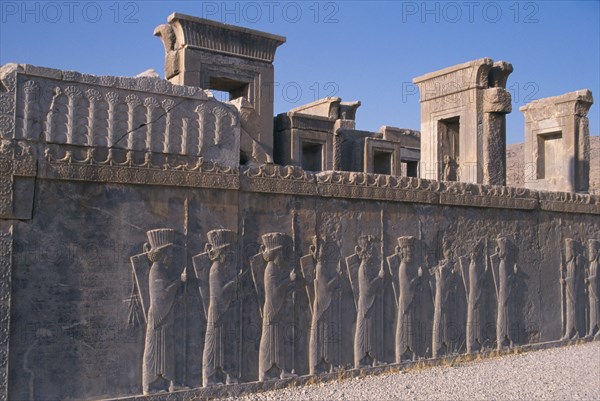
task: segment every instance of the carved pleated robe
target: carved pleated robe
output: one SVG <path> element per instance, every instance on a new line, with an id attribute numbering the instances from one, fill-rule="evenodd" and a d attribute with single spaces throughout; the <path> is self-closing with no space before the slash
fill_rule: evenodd
<path id="1" fill-rule="evenodd" d="M 479 269 L 476 262 L 473 258 L 469 265 L 469 281 L 467 305 L 466 340 L 467 352 L 473 352 L 473 346 L 477 343 L 482 344 L 483 342 L 482 334 L 484 322 L 483 314 L 484 310 L 481 300 L 482 292 L 484 283 L 483 278 L 483 273 L 480 274 L 481 267 Z"/>
<path id="2" fill-rule="evenodd" d="M 505 339 L 510 339 L 509 332 L 509 320 L 510 316 L 509 312 L 510 290 L 514 277 L 511 271 L 511 267 L 506 263 L 506 259 L 502 258 L 499 263 L 498 270 L 498 294 L 497 319 L 496 330 L 498 346 L 500 346 Z"/>
<path id="3" fill-rule="evenodd" d="M 437 357 L 444 344 L 447 346 L 449 345 L 448 331 L 449 317 L 449 306 L 447 302 L 450 288 L 450 282 L 452 278 L 450 272 L 452 269 L 452 263 L 446 260 L 441 262 L 442 264 L 438 265 L 434 271 L 435 283 L 434 313 L 433 326 L 432 351 L 433 357 Z"/>
<path id="4" fill-rule="evenodd" d="M 281 309 L 284 303 L 287 290 L 288 279 L 286 275 L 281 272 L 281 267 L 277 266 L 272 262 L 268 262 L 264 273 L 265 299 L 263 310 L 263 314 L 262 331 L 259 348 L 259 381 L 269 379 L 268 373 L 275 365 L 275 370 L 280 371 L 284 369 L 282 355 L 284 327 L 280 327 L 280 315 Z"/>
<path id="5" fill-rule="evenodd" d="M 566 263 L 565 288 L 566 299 L 565 308 L 566 315 L 565 336 L 569 338 L 576 333 L 578 333 L 577 320 L 577 294 L 579 293 L 578 276 L 578 268 L 576 260 L 576 256 Z"/>
<path id="6" fill-rule="evenodd" d="M 150 270 L 149 279 L 150 306 L 148 314 L 143 361 L 143 387 L 146 391 L 152 383 L 160 378 L 170 381 L 175 380 L 175 355 L 174 332 L 174 317 L 173 308 L 180 281 L 172 279 L 170 272 L 161 262 L 154 262 Z"/>
<path id="7" fill-rule="evenodd" d="M 600 328 L 600 311 L 598 287 L 598 267 L 599 263 L 596 259 L 595 261 L 590 262 L 589 268 L 588 283 L 589 309 L 589 326 L 588 335 L 594 335 Z"/>
<path id="8" fill-rule="evenodd" d="M 334 298 L 336 294 L 334 290 L 330 287 L 330 279 L 325 272 L 326 267 L 323 263 L 319 261 L 316 266 L 316 278 L 314 282 L 315 292 L 315 298 L 311 323 L 311 328 L 309 344 L 309 356 L 310 370 L 314 373 L 318 364 L 323 360 L 328 364 L 332 364 L 336 361 L 337 355 L 337 347 L 339 340 L 336 332 L 340 323 L 338 317 L 338 303 Z"/>
<path id="9" fill-rule="evenodd" d="M 373 359 L 377 360 L 378 336 L 377 327 L 381 311 L 375 305 L 381 280 L 377 276 L 379 269 L 379 261 L 375 258 L 368 258 L 362 260 L 359 266 L 358 275 L 359 294 L 357 306 L 357 315 L 354 346 L 354 359 L 355 367 L 359 367 L 363 358 L 368 354 Z"/>
<path id="10" fill-rule="evenodd" d="M 235 286 L 230 281 L 227 268 L 218 262 L 213 262 L 209 274 L 209 306 L 207 312 L 207 327 L 203 355 L 203 382 L 205 386 L 211 384 L 216 381 L 215 375 L 219 369 L 225 374 L 233 374 L 237 345 L 231 333 L 235 333 L 235 324 L 237 317 L 235 310 L 229 307 L 234 296 Z"/>
<path id="11" fill-rule="evenodd" d="M 402 355 L 408 351 L 414 353 L 416 352 L 417 343 L 415 321 L 416 323 L 414 306 L 415 294 L 414 282 L 417 273 L 416 269 L 410 264 L 402 261 L 399 266 L 399 298 L 397 315 L 396 338 L 396 362 L 398 363 L 402 360 Z"/>

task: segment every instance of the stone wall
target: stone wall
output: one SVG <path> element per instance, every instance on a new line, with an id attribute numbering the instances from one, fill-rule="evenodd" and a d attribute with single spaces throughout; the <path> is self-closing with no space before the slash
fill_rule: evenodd
<path id="1" fill-rule="evenodd" d="M 332 172 L 310 174 L 297 167 L 274 166 L 237 167 L 239 120 L 230 106 L 205 97 L 201 91 L 156 80 L 88 76 L 29 67 L 11 67 L 2 73 L 0 172 L 0 278 L 0 399 L 103 399 L 140 394 L 169 388 L 160 375 L 174 381 L 174 388 L 275 379 L 391 363 L 584 336 L 589 331 L 585 317 L 591 310 L 583 289 L 587 240 L 600 238 L 600 197 L 596 196 L 372 174 Z M 95 91 L 104 98 L 153 97 L 161 106 L 166 99 L 186 106 L 171 115 L 172 126 L 200 108 L 214 117 L 219 109 L 228 113 L 182 137 L 184 130 L 170 131 L 154 119 L 156 110 L 146 105 L 131 115 L 127 101 L 92 108 L 90 101 L 76 95 Z M 560 282 L 566 252 L 575 253 L 577 270 L 575 301 L 569 301 Z M 195 149 L 210 132 L 210 156 Z M 132 144 L 109 140 L 115 126 Z M 140 139 L 129 129 L 145 122 Z M 196 146 L 181 148 L 183 138 L 196 140 Z M 41 88 L 52 88 L 50 97 L 42 96 Z M 182 393 L 172 393 L 171 399 L 183 399 Z"/>
<path id="2" fill-rule="evenodd" d="M 261 327 L 260 302 L 250 272 L 250 258 L 259 252 L 263 233 L 282 232 L 292 240 L 285 250 L 285 271 L 296 270 L 297 283 L 284 298 L 280 365 L 300 375 L 309 374 L 308 355 L 311 315 L 300 258 L 308 253 L 315 233 L 337 245 L 341 276 L 335 291 L 337 306 L 331 318 L 328 339 L 335 367 L 353 368 L 353 334 L 357 319 L 346 258 L 354 254 L 361 235 L 373 236 L 376 272 L 384 268 L 383 285 L 377 292 L 378 320 L 373 332 L 379 348 L 373 352 L 379 362 L 395 362 L 396 307 L 391 269 L 384 262 L 396 253 L 398 236 L 415 236 L 415 257 L 423 273 L 415 298 L 417 310 L 414 319 L 416 357 L 431 357 L 435 289 L 434 268 L 442 258 L 442 241 L 449 243 L 454 264 L 480 244 L 478 258 L 494 254 L 498 235 L 510 238 L 518 271 L 510 308 L 510 338 L 516 345 L 561 338 L 560 283 L 561 238 L 574 238 L 582 243 L 600 233 L 600 203 L 597 197 L 458 184 L 448 187 L 438 182 L 349 173 L 309 175 L 298 169 L 277 167 L 244 170 L 239 173 L 214 172 L 214 165 L 194 171 L 144 169 L 39 159 L 31 220 L 1 220 L 2 235 L 12 243 L 10 330 L 9 399 L 94 399 L 140 393 L 145 331 L 143 321 L 136 324 L 129 303 L 135 290 L 130 257 L 144 252 L 147 230 L 170 227 L 178 232 L 178 250 L 173 267 L 179 273 L 187 260 L 190 278 L 175 305 L 177 380 L 193 388 L 201 385 L 202 353 L 206 323 L 201 298 L 190 262 L 191 256 L 202 254 L 208 231 L 223 227 L 238 232 L 236 267 L 242 271 L 231 305 L 235 315 L 226 350 L 234 354 L 234 373 L 240 382 L 257 381 Z M 448 352 L 465 352 L 466 297 L 459 273 L 455 273 L 449 288 Z M 496 311 L 493 275 L 488 271 L 483 282 L 482 340 L 486 347 L 495 347 Z M 147 180 L 137 181 L 140 174 Z"/>

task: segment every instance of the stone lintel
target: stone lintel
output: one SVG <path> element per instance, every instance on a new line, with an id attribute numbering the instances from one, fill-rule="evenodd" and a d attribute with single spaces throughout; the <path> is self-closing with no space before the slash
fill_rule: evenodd
<path id="1" fill-rule="evenodd" d="M 328 132 L 333 132 L 333 127 L 335 120 L 331 118 L 295 112 L 281 113 L 276 117 L 277 121 L 276 127 L 278 131 L 294 128 L 295 129 L 304 129 Z"/>
<path id="2" fill-rule="evenodd" d="M 494 64 L 493 60 L 489 58 L 482 58 L 461 64 L 449 67 L 420 76 L 413 79 L 413 83 L 419 86 L 421 97 L 421 102 L 435 99 L 442 96 L 445 96 L 471 89 L 484 88 L 488 88 L 488 75 Z"/>
<path id="3" fill-rule="evenodd" d="M 293 113 L 299 113 L 307 115 L 324 117 L 329 118 L 337 118 L 341 101 L 341 97 L 326 97 L 317 100 L 297 107 L 289 110 L 288 114 Z"/>
<path id="4" fill-rule="evenodd" d="M 178 13 L 173 13 L 168 18 L 169 25 L 173 26 L 178 45 L 177 48 L 187 47 L 200 49 L 272 63 L 274 59 L 276 48 L 286 42 L 285 37 L 251 29 L 231 25 Z"/>

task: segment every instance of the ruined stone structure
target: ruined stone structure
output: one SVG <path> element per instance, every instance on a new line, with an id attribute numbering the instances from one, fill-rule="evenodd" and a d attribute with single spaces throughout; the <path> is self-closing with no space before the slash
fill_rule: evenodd
<path id="1" fill-rule="evenodd" d="M 268 154 L 272 154 L 273 140 L 273 120 L 274 70 L 272 65 L 277 47 L 286 42 L 284 37 L 239 27 L 219 23 L 182 14 L 175 13 L 168 17 L 168 24 L 158 26 L 154 33 L 162 39 L 165 49 L 165 78 L 174 84 L 190 86 L 229 92 L 232 100 L 243 96 L 257 113 L 258 137 L 253 138 L 262 145 Z"/>
<path id="2" fill-rule="evenodd" d="M 384 126 L 376 133 L 356 130 L 354 120 L 359 103 L 326 98 L 273 118 L 262 83 L 273 79 L 272 59 L 283 38 L 174 13 L 157 31 L 166 47 L 166 78 L 98 76 L 11 63 L 0 70 L 0 400 L 86 399 L 187 400 L 283 385 L 310 375 L 327 376 L 424 359 L 580 338 L 598 338 L 598 242 L 600 238 L 600 196 L 575 191 L 559 192 L 504 186 L 504 114 L 511 109 L 504 89 L 511 65 L 483 59 L 416 79 L 422 91 L 423 133 Z M 588 109 L 592 98 L 586 91 L 570 103 L 582 109 L 561 114 L 560 124 L 577 121 L 578 143 L 587 135 L 583 109 Z M 212 87 L 242 97 L 218 103 L 208 90 Z M 450 107 L 447 96 L 461 94 L 459 107 Z M 456 91 L 437 85 L 437 81 L 458 84 Z"/>
<path id="3" fill-rule="evenodd" d="M 307 171 L 340 170 L 417 177 L 420 154 L 420 136 L 418 131 L 382 126 L 378 132 L 356 130 L 355 115 L 361 102 L 342 102 L 339 97 L 329 97 L 299 107 L 277 116 L 275 120 L 275 162 L 284 165 L 300 166 Z"/>
<path id="4" fill-rule="evenodd" d="M 542 99 L 528 104 L 519 109 L 525 113 L 525 147 L 524 156 L 526 181 L 525 185 L 530 188 L 549 190 L 558 190 L 574 192 L 587 191 L 589 187 L 590 154 L 589 125 L 586 115 L 593 102 L 592 95 L 589 90 L 582 90 L 554 97 Z"/>
<path id="5" fill-rule="evenodd" d="M 413 82 L 418 85 L 421 95 L 421 131 L 422 153 L 420 177 L 430 179 L 500 185 L 505 185 L 506 175 L 505 149 L 506 139 L 505 115 L 512 110 L 510 93 L 505 89 L 508 77 L 513 70 L 512 65 L 502 61 L 494 62 L 488 58 L 484 58 L 430 73 L 414 79 Z"/>

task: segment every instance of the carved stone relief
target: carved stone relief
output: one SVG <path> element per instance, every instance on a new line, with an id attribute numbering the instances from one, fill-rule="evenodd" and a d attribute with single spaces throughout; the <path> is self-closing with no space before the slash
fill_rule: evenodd
<path id="1" fill-rule="evenodd" d="M 561 266 L 561 277 L 560 281 L 562 296 L 561 294 L 563 313 L 562 312 L 563 326 L 563 340 L 574 339 L 585 336 L 585 321 L 584 274 L 585 264 L 583 255 L 581 255 L 580 244 L 571 238 L 564 239 L 564 259 Z"/>
<path id="2" fill-rule="evenodd" d="M 511 311 L 511 293 L 513 292 L 515 281 L 515 277 L 518 273 L 518 269 L 514 259 L 515 252 L 513 248 L 513 244 L 505 237 L 501 237 L 496 240 L 497 244 L 496 253 L 491 255 L 490 259 L 497 299 L 497 315 L 496 334 L 497 348 L 501 349 L 505 344 L 512 348 L 513 342 L 510 333 Z"/>
<path id="3" fill-rule="evenodd" d="M 464 338 L 467 352 L 514 344 L 600 335 L 597 273 L 600 197 L 584 194 L 533 191 L 528 189 L 362 173 L 326 172 L 314 174 L 289 166 L 261 165 L 237 169 L 238 154 L 220 155 L 215 148 L 237 146 L 228 140 L 240 136 L 237 110 L 208 99 L 200 89 L 174 86 L 161 80 L 85 76 L 74 72 L 28 73 L 23 70 L 1 80 L 13 97 L 0 93 L 0 210 L 3 219 L 0 224 L 0 399 L 34 399 L 42 394 L 62 400 L 149 394 L 148 399 L 189 399 L 229 383 L 273 380 L 287 377 L 461 353 Z M 176 227 L 174 217 L 188 194 L 199 199 L 192 226 L 208 240 L 190 244 L 190 265 L 173 229 L 150 227 Z M 182 315 L 200 328 L 186 357 L 199 367 L 181 375 Z M 344 212 L 337 235 L 325 234 L 317 216 L 325 208 Z M 31 213 L 23 221 L 14 214 L 24 201 L 23 180 L 32 180 Z M 537 337 L 518 337 L 513 326 L 537 325 Z M 442 255 L 423 259 L 421 253 L 441 240 Z M 199 297 L 186 314 L 181 311 L 182 293 Z M 428 218 L 442 229 L 424 224 L 417 235 L 414 221 Z M 24 118 L 2 120 L 17 104 Z M 553 237 L 556 225 L 566 227 L 567 241 Z M 431 331 L 431 337 L 415 335 L 417 325 Z M 384 212 L 395 216 L 393 230 L 384 218 Z M 198 387 L 200 383 L 208 388 L 174 392 L 184 386 Z M 379 221 L 372 214 L 359 212 L 366 208 L 381 212 Z M 129 296 L 129 262 L 135 287 Z M 139 328 L 129 337 L 122 333 L 133 326 Z M 450 320 L 461 322 L 455 334 Z"/>
<path id="4" fill-rule="evenodd" d="M 434 312 L 432 336 L 432 357 L 435 358 L 442 356 L 450 352 L 451 340 L 449 332 L 453 317 L 449 305 L 448 298 L 450 294 L 455 291 L 454 287 L 454 280 L 457 270 L 452 249 L 446 238 L 443 239 L 442 250 L 444 259 L 440 260 L 436 266 L 432 268 L 430 274 L 432 278 L 432 292 L 434 295 Z"/>
<path id="5" fill-rule="evenodd" d="M 341 323 L 341 293 L 339 287 L 339 281 L 342 274 L 340 250 L 338 245 L 331 239 L 313 236 L 308 254 L 301 258 L 300 262 L 308 296 L 311 318 L 310 334 L 308 355 L 309 359 L 309 374 L 332 371 L 334 367 L 339 365 L 340 360 L 339 339 L 338 331 Z"/>
<path id="6" fill-rule="evenodd" d="M 361 235 L 358 239 L 354 254 L 346 258 L 347 272 L 352 288 L 357 313 L 356 318 L 356 325 L 354 337 L 354 365 L 356 369 L 362 366 L 373 366 L 383 361 L 378 352 L 380 344 L 377 344 L 377 332 L 383 315 L 378 301 L 379 295 L 379 289 L 382 285 L 385 274 L 380 257 L 377 252 L 376 244 L 378 240 L 372 235 Z"/>
<path id="7" fill-rule="evenodd" d="M 138 291 L 145 317 L 146 331 L 144 351 L 142 365 L 142 386 L 144 394 L 148 394 L 160 391 L 174 391 L 179 386 L 175 381 L 175 330 L 177 330 L 173 309 L 179 289 L 187 279 L 186 272 L 181 267 L 173 266 L 176 251 L 174 230 L 168 229 L 155 229 L 148 232 L 148 243 L 144 245 L 144 253 L 131 258 L 136 280 Z"/>
<path id="8" fill-rule="evenodd" d="M 406 359 L 411 360 L 416 359 L 417 355 L 416 312 L 415 303 L 417 288 L 421 283 L 421 278 L 423 274 L 423 268 L 415 264 L 416 260 L 413 256 L 415 254 L 416 238 L 409 236 L 405 236 L 397 238 L 398 244 L 396 249 L 396 253 L 388 258 L 388 264 L 393 281 L 393 286 L 397 307 L 395 347 L 396 351 L 395 361 L 399 363 Z"/>
<path id="9" fill-rule="evenodd" d="M 202 382 L 205 387 L 217 384 L 230 384 L 237 383 L 237 367 L 239 350 L 236 350 L 236 327 L 239 320 L 238 312 L 232 305 L 237 297 L 237 287 L 240 274 L 237 270 L 237 236 L 234 231 L 223 229 L 217 229 L 207 232 L 208 242 L 204 253 L 197 255 L 193 258 L 194 267 L 202 299 L 205 318 L 207 323 L 202 360 Z"/>
<path id="10" fill-rule="evenodd" d="M 48 77 L 24 75 L 22 69 L 32 69 L 18 66 L 16 72 L 18 89 L 20 94 L 18 107 L 22 108 L 23 114 L 13 135 L 18 138 L 34 141 L 42 140 L 48 143 L 102 147 L 148 152 L 202 156 L 236 168 L 239 163 L 240 127 L 238 112 L 235 107 L 217 102 L 195 88 L 181 88 L 155 78 L 133 78 L 99 77 L 92 82 L 61 72 L 63 80 L 57 80 L 54 73 Z M 11 131 L 15 128 L 12 120 Z"/>
<path id="11" fill-rule="evenodd" d="M 487 247 L 484 241 L 481 240 L 473 245 L 470 254 L 459 258 L 460 267 L 460 271 L 467 298 L 466 346 L 467 353 L 471 353 L 482 349 L 485 339 L 483 332 L 485 323 L 486 307 L 482 297 L 484 290 L 488 270 L 487 255 L 483 254 L 487 251 Z"/>
<path id="12" fill-rule="evenodd" d="M 600 337 L 600 307 L 598 269 L 600 262 L 600 241 L 595 239 L 588 239 L 588 252 L 589 264 L 586 271 L 587 273 L 586 281 L 589 299 L 589 311 L 588 328 L 587 337 Z"/>
<path id="13" fill-rule="evenodd" d="M 257 292 L 262 320 L 258 366 L 259 372 L 258 380 L 262 381 L 286 377 L 290 375 L 290 369 L 286 365 L 284 354 L 284 327 L 280 327 L 281 317 L 286 311 L 282 309 L 286 297 L 293 288 L 296 277 L 295 271 L 290 265 L 290 256 L 289 237 L 285 234 L 278 232 L 274 232 L 262 235 L 261 252 L 253 257 L 250 262 L 254 284 Z"/>

